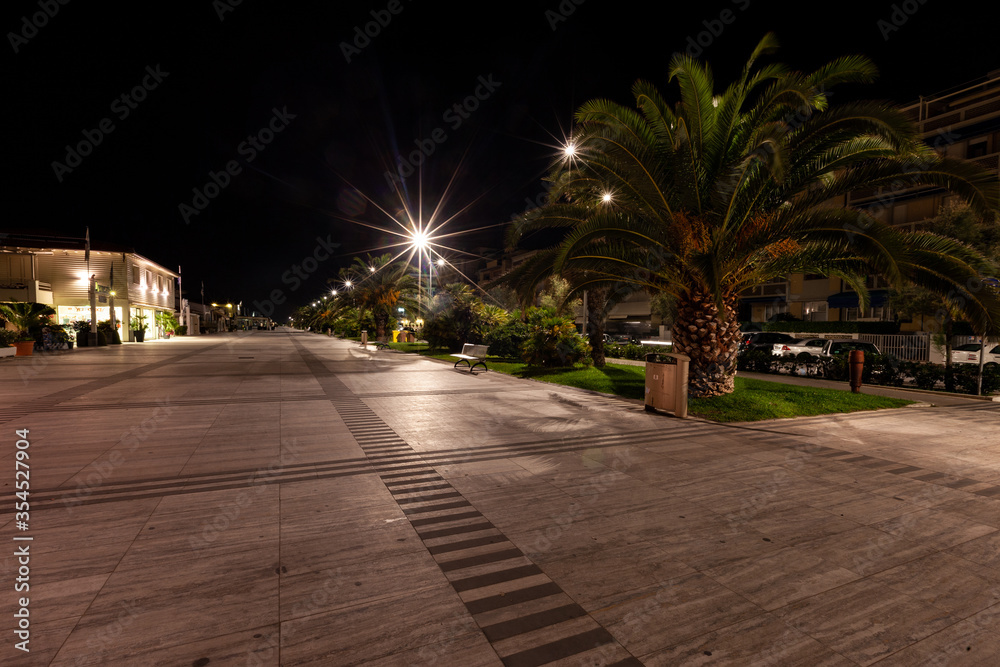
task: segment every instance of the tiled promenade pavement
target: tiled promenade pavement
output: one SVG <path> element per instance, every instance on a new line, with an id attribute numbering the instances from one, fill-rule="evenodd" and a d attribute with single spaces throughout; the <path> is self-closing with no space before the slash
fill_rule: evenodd
<path id="1" fill-rule="evenodd" d="M 646 414 L 638 403 L 487 373 L 470 374 L 439 362 L 308 334 L 278 332 L 183 339 L 0 362 L 2 482 L 0 576 L 0 665 L 74 665 L 512 665 L 1000 665 L 1000 403 L 981 403 L 727 426 Z M 30 526 L 22 532 L 13 517 L 16 429 L 30 429 Z M 15 649 L 17 598 L 30 597 L 30 654 Z M 17 547 L 30 544 L 30 593 L 16 593 Z"/>

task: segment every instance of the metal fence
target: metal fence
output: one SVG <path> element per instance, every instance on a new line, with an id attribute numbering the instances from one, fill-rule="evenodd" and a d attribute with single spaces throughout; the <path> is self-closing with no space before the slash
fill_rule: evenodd
<path id="1" fill-rule="evenodd" d="M 927 362 L 930 358 L 930 351 L 931 337 L 929 333 L 881 335 L 869 334 L 858 334 L 858 340 L 874 343 L 882 353 L 892 355 L 899 359 L 909 361 Z"/>

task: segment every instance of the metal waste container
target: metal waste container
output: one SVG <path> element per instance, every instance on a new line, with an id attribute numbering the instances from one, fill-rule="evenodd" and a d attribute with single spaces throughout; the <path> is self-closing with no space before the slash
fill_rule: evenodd
<path id="1" fill-rule="evenodd" d="M 646 354 L 645 381 L 645 410 L 650 411 L 655 409 L 671 412 L 678 418 L 686 418 L 688 407 L 687 394 L 690 357 L 682 354 L 662 353 Z"/>
<path id="2" fill-rule="evenodd" d="M 368 334 L 367 330 L 362 330 L 361 333 L 361 346 L 366 347 L 368 339 Z"/>

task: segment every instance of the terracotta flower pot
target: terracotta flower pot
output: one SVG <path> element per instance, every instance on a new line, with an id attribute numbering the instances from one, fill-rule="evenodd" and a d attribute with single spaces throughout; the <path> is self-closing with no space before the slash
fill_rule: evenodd
<path id="1" fill-rule="evenodd" d="M 16 342 L 12 345 L 17 349 L 15 356 L 33 356 L 33 349 L 35 341 L 24 341 Z"/>

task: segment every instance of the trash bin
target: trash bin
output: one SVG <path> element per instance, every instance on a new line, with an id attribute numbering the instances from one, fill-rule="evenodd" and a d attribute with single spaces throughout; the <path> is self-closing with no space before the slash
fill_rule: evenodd
<path id="1" fill-rule="evenodd" d="M 368 334 L 367 330 L 362 330 L 361 333 L 361 345 L 366 348 L 368 338 Z"/>
<path id="2" fill-rule="evenodd" d="M 396 330 L 392 330 L 392 342 L 397 342 L 400 331 Z"/>
<path id="3" fill-rule="evenodd" d="M 688 376 L 690 357 L 682 354 L 670 354 L 652 353 L 646 355 L 645 380 L 645 407 L 647 411 L 660 410 L 671 412 L 678 418 L 686 418 L 688 407 L 687 398 Z"/>

